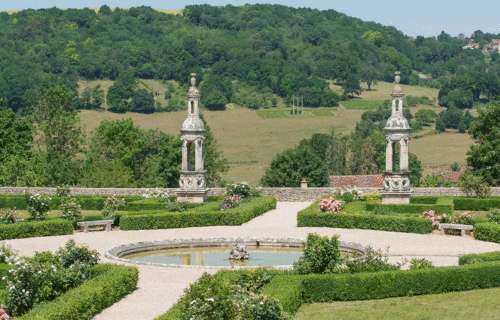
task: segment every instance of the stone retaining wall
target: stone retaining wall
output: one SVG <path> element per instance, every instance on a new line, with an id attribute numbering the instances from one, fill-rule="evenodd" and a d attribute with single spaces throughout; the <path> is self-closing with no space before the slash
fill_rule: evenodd
<path id="1" fill-rule="evenodd" d="M 332 195 L 338 188 L 262 188 L 262 195 L 275 196 L 278 201 L 289 202 L 295 202 L 314 201 L 325 195 Z M 146 192 L 147 188 L 71 188 L 71 194 L 78 195 L 141 195 Z M 412 196 L 465 196 L 465 194 L 458 188 L 413 188 Z M 55 194 L 56 188 L 43 187 L 43 188 L 7 187 L 0 187 L 0 194 L 24 194 L 26 190 L 35 193 L 40 193 Z M 223 195 L 226 188 L 211 188 L 208 195 Z M 357 188 L 365 193 L 381 190 L 378 188 Z M 500 196 L 500 187 L 491 188 L 492 196 Z M 163 189 L 169 194 L 174 195 L 176 188 Z"/>

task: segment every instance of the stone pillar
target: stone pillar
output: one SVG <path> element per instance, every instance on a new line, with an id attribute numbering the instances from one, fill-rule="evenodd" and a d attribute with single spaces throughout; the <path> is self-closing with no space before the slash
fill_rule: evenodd
<path id="1" fill-rule="evenodd" d="M 189 161 L 189 157 L 188 142 L 185 140 L 183 140 L 182 143 L 182 162 L 181 171 L 189 171 L 189 167 L 188 165 Z"/>
<path id="2" fill-rule="evenodd" d="M 402 171 L 406 171 L 409 169 L 408 152 L 408 141 L 407 137 L 403 137 L 400 141 L 401 148 L 400 153 L 400 170 Z"/>
<path id="3" fill-rule="evenodd" d="M 306 178 L 303 178 L 301 182 L 301 187 L 302 189 L 306 189 L 308 188 L 308 184 Z"/>
<path id="4" fill-rule="evenodd" d="M 199 137 L 195 142 L 195 166 L 196 164 L 195 170 L 198 171 L 202 171 L 204 168 L 203 149 L 203 147 L 204 137 Z"/>
<path id="5" fill-rule="evenodd" d="M 393 145 L 391 139 L 388 137 L 386 137 L 387 144 L 386 147 L 386 171 L 393 171 Z"/>

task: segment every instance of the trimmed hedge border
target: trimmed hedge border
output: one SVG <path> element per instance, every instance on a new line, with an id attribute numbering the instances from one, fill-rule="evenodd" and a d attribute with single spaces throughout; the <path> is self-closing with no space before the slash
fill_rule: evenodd
<path id="1" fill-rule="evenodd" d="M 69 221 L 61 219 L 50 219 L 52 220 L 40 221 L 19 222 L 14 224 L 4 224 L 0 225 L 0 240 L 15 239 L 47 236 L 68 235 L 73 234 L 73 224 Z"/>
<path id="2" fill-rule="evenodd" d="M 500 251 L 496 252 L 491 252 L 479 254 L 472 254 L 464 255 L 459 258 L 459 265 L 464 265 L 477 263 L 481 262 L 500 261 Z"/>
<path id="3" fill-rule="evenodd" d="M 283 311 L 291 314 L 295 314 L 300 307 L 302 303 L 302 283 L 303 279 L 299 276 L 284 275 L 282 276 L 275 276 L 271 282 L 266 286 L 264 288 L 261 293 L 265 295 L 270 296 L 278 300 L 281 306 Z"/>
<path id="4" fill-rule="evenodd" d="M 500 243 L 500 225 L 493 223 L 488 223 L 490 222 L 486 223 L 478 223 L 474 225 L 474 237 L 477 241 L 478 240 L 493 242 Z"/>
<path id="5" fill-rule="evenodd" d="M 100 264 L 92 268 L 92 278 L 80 286 L 71 290 L 52 301 L 35 306 L 32 310 L 18 319 L 67 320 L 88 319 L 119 300 L 125 295 L 130 293 L 136 289 L 138 280 L 138 269 L 134 267 L 125 266 L 110 264 Z"/>
<path id="6" fill-rule="evenodd" d="M 276 197 L 264 196 L 255 199 L 248 203 L 243 204 L 234 209 L 223 211 L 205 211 L 197 212 L 189 211 L 177 213 L 164 213 L 140 215 L 123 215 L 120 219 L 120 230 L 127 230 L 162 229 L 208 226 L 227 225 L 240 225 L 266 212 L 276 208 Z"/>
<path id="7" fill-rule="evenodd" d="M 432 232 L 432 225 L 430 220 L 421 218 L 377 215 L 363 214 L 324 213 L 306 211 L 307 209 L 298 212 L 297 221 L 298 227 L 328 227 L 335 228 L 358 229 L 364 229 L 390 231 L 424 234 Z"/>
<path id="8" fill-rule="evenodd" d="M 466 210 L 483 211 L 487 211 L 492 208 L 500 208 L 500 197 L 491 197 L 482 199 L 478 198 L 467 198 L 457 197 L 452 199 L 453 201 L 455 210 Z"/>
<path id="9" fill-rule="evenodd" d="M 457 267 L 444 267 L 419 270 L 381 272 L 337 275 L 313 275 L 304 277 L 302 282 L 303 296 L 303 302 L 309 303 L 314 302 L 346 301 L 376 299 L 416 295 L 443 293 L 445 292 L 469 290 L 479 288 L 500 287 L 500 262 L 487 262 Z"/>
<path id="10" fill-rule="evenodd" d="M 434 204 L 384 204 L 366 203 L 366 211 L 372 211 L 379 206 L 387 209 L 394 212 L 399 213 L 404 213 L 421 214 L 426 211 L 432 210 L 438 214 L 451 214 L 454 208 L 450 205 Z"/>
<path id="11" fill-rule="evenodd" d="M 435 196 L 412 196 L 411 199 L 411 204 L 436 204 L 438 200 L 439 197 Z"/>

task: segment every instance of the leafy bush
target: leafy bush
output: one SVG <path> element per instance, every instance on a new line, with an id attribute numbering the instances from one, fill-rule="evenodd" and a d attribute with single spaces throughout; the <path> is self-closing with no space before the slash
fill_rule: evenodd
<path id="1" fill-rule="evenodd" d="M 15 209 L 17 208 L 12 209 L 8 208 L 6 209 L 2 208 L 1 210 L 0 208 L 0 223 L 2 224 L 6 224 L 19 222 L 24 221 L 24 220 L 21 215 L 16 212 Z"/>
<path id="2" fill-rule="evenodd" d="M 368 194 L 364 195 L 363 200 L 371 202 L 381 203 L 382 200 L 382 196 L 376 191 L 372 191 L 374 192 L 366 193 Z"/>
<path id="3" fill-rule="evenodd" d="M 481 198 L 485 198 L 491 194 L 491 190 L 488 184 L 484 180 L 482 176 L 475 176 L 471 172 L 467 171 L 459 177 L 458 187 L 469 197 L 473 197 L 473 196 Z"/>
<path id="4" fill-rule="evenodd" d="M 46 301 L 50 301 L 54 299 L 70 289 L 75 287 L 81 283 L 89 274 L 90 268 L 86 267 L 82 264 L 73 264 L 65 268 L 60 265 L 56 261 L 45 258 L 34 257 L 36 258 L 31 262 L 16 257 L 9 260 L 9 264 L 16 266 L 5 278 L 8 288 L 8 297 L 6 303 L 6 308 L 10 314 L 18 316 L 24 314 L 36 304 Z M 51 257 L 50 253 L 41 256 L 47 257 Z M 37 259 L 44 262 L 37 262 Z"/>
<path id="5" fill-rule="evenodd" d="M 466 211 L 457 216 L 457 215 L 452 216 L 450 219 L 450 223 L 455 224 L 460 224 L 473 225 L 475 224 L 475 220 L 474 219 L 470 213 Z"/>
<path id="6" fill-rule="evenodd" d="M 444 223 L 448 222 L 449 216 L 445 214 L 444 214 L 441 216 L 436 216 L 435 212 L 432 210 L 430 210 L 425 212 L 418 218 L 424 218 L 430 220 L 434 229 L 438 229 L 440 223 Z"/>
<path id="7" fill-rule="evenodd" d="M 37 194 L 39 193 L 33 195 L 27 192 L 25 194 L 25 198 L 28 205 L 28 211 L 31 215 L 32 219 L 36 221 L 44 220 L 47 218 L 50 207 L 51 198 L 44 194 Z"/>
<path id="8" fill-rule="evenodd" d="M 85 246 L 77 246 L 74 240 L 71 239 L 66 243 L 64 248 L 59 248 L 55 255 L 61 264 L 65 268 L 69 268 L 75 264 L 83 264 L 92 267 L 98 263 L 99 259 L 99 252 L 96 250 L 90 250 Z"/>
<path id="9" fill-rule="evenodd" d="M 338 246 L 338 236 L 332 236 L 331 240 L 327 236 L 321 237 L 315 233 L 313 234 L 308 234 L 306 244 L 305 242 L 302 246 L 303 253 L 298 262 L 294 263 L 294 267 L 300 274 L 319 273 L 333 272 L 343 261 L 340 256 L 340 252 Z"/>
<path id="10" fill-rule="evenodd" d="M 373 212 L 372 210 L 371 214 L 376 215 L 395 215 L 396 213 L 392 211 L 388 208 L 380 205 L 376 206 L 375 205 Z"/>
<path id="11" fill-rule="evenodd" d="M 472 254 L 464 255 L 459 257 L 459 265 L 465 265 L 470 264 L 487 262 L 494 261 L 499 261 L 500 259 L 500 252 L 487 252 L 489 253 L 476 254 Z"/>
<path id="12" fill-rule="evenodd" d="M 104 201 L 104 207 L 101 213 L 104 218 L 113 218 L 116 213 L 119 209 L 123 209 L 125 206 L 125 199 L 123 198 L 120 200 L 116 199 L 115 195 L 113 195 L 109 197 Z"/>
<path id="13" fill-rule="evenodd" d="M 492 208 L 494 209 L 490 209 L 487 218 L 488 216 L 488 221 L 493 223 L 498 224 L 500 221 L 500 209 L 496 208 Z"/>
<path id="14" fill-rule="evenodd" d="M 335 192 L 335 198 L 343 201 L 346 203 L 357 201 L 359 201 L 363 199 L 363 193 L 355 187 L 345 186 L 344 186 Z"/>
<path id="15" fill-rule="evenodd" d="M 70 221 L 73 222 L 79 221 L 81 218 L 81 205 L 77 204 L 76 200 L 77 199 L 73 198 L 68 202 L 64 203 L 60 205 L 61 214 L 62 218 Z"/>
<path id="16" fill-rule="evenodd" d="M 427 260 L 424 258 L 420 259 L 414 258 L 410 260 L 410 270 L 416 270 L 432 268 L 434 267 L 433 263 L 431 261 Z"/>
<path id="17" fill-rule="evenodd" d="M 387 271 L 391 271 L 400 269 L 401 265 L 395 265 L 389 264 L 387 255 L 388 247 L 384 255 L 381 249 L 377 250 L 373 250 L 372 246 L 366 249 L 366 255 L 362 257 L 345 261 L 345 268 L 341 271 L 352 273 L 368 272 Z"/>
<path id="18" fill-rule="evenodd" d="M 221 211 L 222 211 L 235 208 L 241 204 L 242 198 L 241 196 L 236 194 L 231 196 L 228 195 L 221 199 Z"/>
<path id="19" fill-rule="evenodd" d="M 56 189 L 56 197 L 60 197 L 62 198 L 71 196 L 70 195 L 70 189 L 69 185 L 62 184 L 62 186 L 57 186 Z"/>
<path id="20" fill-rule="evenodd" d="M 100 264 L 95 266 L 91 270 L 91 278 L 82 285 L 65 293 L 53 301 L 37 305 L 29 312 L 18 319 L 23 320 L 36 319 L 59 320 L 82 320 L 92 318 L 93 315 L 108 307 L 123 298 L 123 296 L 131 292 L 136 289 L 138 278 L 138 268 L 111 264 Z"/>
<path id="21" fill-rule="evenodd" d="M 333 196 L 331 196 L 331 197 L 323 199 L 320 200 L 319 204 L 319 208 L 318 212 L 335 213 L 337 213 L 341 211 L 344 206 L 343 202 L 340 200 L 335 200 Z"/>
<path id="22" fill-rule="evenodd" d="M 188 210 L 190 204 L 186 202 L 180 202 L 177 201 L 173 202 L 168 202 L 166 205 L 166 210 L 169 212 L 183 212 Z"/>
<path id="23" fill-rule="evenodd" d="M 48 236 L 65 235 L 73 234 L 74 227 L 71 222 L 58 219 L 53 220 L 41 221 L 34 221 L 12 224 L 0 225 L 0 240 L 13 239 Z"/>
<path id="24" fill-rule="evenodd" d="M 474 226 L 474 236 L 476 240 L 480 240 L 492 242 L 500 243 L 500 225 L 489 223 L 479 223 L 475 225 Z"/>

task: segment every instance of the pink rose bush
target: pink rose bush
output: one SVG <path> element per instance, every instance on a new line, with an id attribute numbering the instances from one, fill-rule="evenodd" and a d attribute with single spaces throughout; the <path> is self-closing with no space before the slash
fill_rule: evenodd
<path id="1" fill-rule="evenodd" d="M 449 217 L 449 215 L 445 214 L 437 216 L 433 210 L 430 210 L 425 212 L 418 218 L 423 218 L 431 220 L 432 222 L 433 229 L 439 229 L 440 231 L 439 224 L 442 223 L 446 222 Z"/>
<path id="2" fill-rule="evenodd" d="M 320 200 L 319 204 L 319 208 L 318 212 L 332 213 L 336 213 L 340 212 L 343 208 L 344 207 L 344 203 L 340 200 L 336 200 L 332 195 L 331 197 L 323 199 Z"/>

